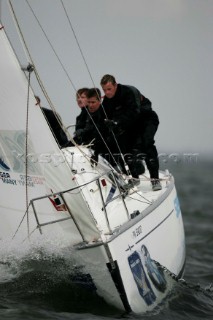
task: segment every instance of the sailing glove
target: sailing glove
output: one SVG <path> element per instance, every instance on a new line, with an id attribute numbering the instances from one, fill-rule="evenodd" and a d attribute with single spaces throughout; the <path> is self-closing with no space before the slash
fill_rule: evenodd
<path id="1" fill-rule="evenodd" d="M 82 144 L 83 139 L 83 135 L 84 131 L 83 129 L 78 129 L 74 134 L 74 141 L 78 144 Z"/>

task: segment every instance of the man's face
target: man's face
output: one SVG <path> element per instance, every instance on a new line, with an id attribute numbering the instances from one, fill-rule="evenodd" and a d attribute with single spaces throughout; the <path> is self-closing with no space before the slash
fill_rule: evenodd
<path id="1" fill-rule="evenodd" d="M 101 103 L 100 102 L 96 97 L 90 97 L 92 98 L 88 98 L 87 103 L 89 112 L 92 113 L 93 113 L 99 109 Z"/>
<path id="2" fill-rule="evenodd" d="M 102 88 L 104 92 L 106 97 L 110 99 L 111 98 L 113 98 L 116 92 L 117 88 L 117 82 L 116 84 L 112 84 L 111 82 L 106 83 L 108 84 L 102 85 Z"/>
<path id="3" fill-rule="evenodd" d="M 78 106 L 81 108 L 87 106 L 87 97 L 85 93 L 80 94 L 82 95 L 77 95 L 76 99 L 77 101 Z"/>

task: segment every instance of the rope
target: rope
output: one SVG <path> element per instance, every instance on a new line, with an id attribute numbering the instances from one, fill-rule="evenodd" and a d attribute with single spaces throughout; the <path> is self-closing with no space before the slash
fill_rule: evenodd
<path id="1" fill-rule="evenodd" d="M 30 204 L 31 203 L 29 203 L 27 208 L 18 226 L 12 238 L 12 241 L 14 239 L 23 221 L 25 217 L 28 213 L 29 208 Z M 28 234 L 29 236 L 29 233 Z"/>
<path id="2" fill-rule="evenodd" d="M 38 226 L 36 226 L 30 233 L 28 237 L 27 237 L 21 242 L 24 243 L 30 236 L 31 238 L 31 236 L 38 228 Z"/>
<path id="3" fill-rule="evenodd" d="M 26 120 L 26 132 L 25 149 L 25 180 L 26 178 L 25 184 L 26 202 L 26 209 L 27 219 L 27 223 L 28 237 L 29 235 L 29 218 L 28 207 L 29 209 L 28 200 L 28 134 L 29 116 L 29 101 L 30 83 L 31 73 L 33 70 L 34 69 L 29 69 L 28 80 L 27 98 L 27 103 Z"/>

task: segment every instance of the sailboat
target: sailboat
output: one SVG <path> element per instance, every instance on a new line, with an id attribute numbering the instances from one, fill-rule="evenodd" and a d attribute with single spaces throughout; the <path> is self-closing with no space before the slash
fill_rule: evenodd
<path id="1" fill-rule="evenodd" d="M 38 239 L 56 239 L 61 249 L 69 248 L 76 266 L 80 266 L 82 275 L 91 281 L 94 290 L 110 304 L 121 310 L 137 313 L 143 313 L 154 309 L 165 299 L 171 290 L 171 285 L 159 265 L 164 267 L 178 277 L 183 274 L 185 259 L 185 242 L 183 221 L 173 176 L 167 171 L 160 171 L 162 190 L 152 192 L 148 170 L 140 178 L 140 185 L 132 188 L 124 188 L 126 180 L 101 156 L 96 167 L 91 167 L 90 160 L 91 152 L 89 147 L 76 144 L 61 148 L 41 109 L 36 104 L 35 96 L 28 80 L 33 69 L 31 65 L 24 69 L 20 65 L 8 39 L 3 26 L 0 26 L 0 68 L 3 79 L 0 88 L 0 103 L 1 107 L 0 128 L 0 241 L 7 239 L 21 243 Z"/>

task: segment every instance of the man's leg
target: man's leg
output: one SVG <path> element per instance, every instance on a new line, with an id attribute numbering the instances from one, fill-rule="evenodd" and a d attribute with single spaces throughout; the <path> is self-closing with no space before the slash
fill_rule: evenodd
<path id="1" fill-rule="evenodd" d="M 147 150 L 146 156 L 147 154 L 145 161 L 150 174 L 150 175 L 152 186 L 153 191 L 157 191 L 162 189 L 162 187 L 159 180 L 159 162 L 157 150 L 154 144 Z"/>

